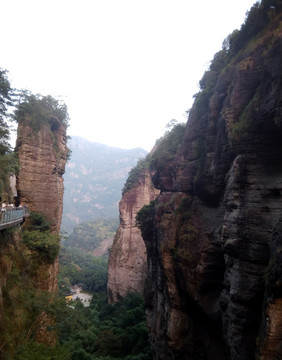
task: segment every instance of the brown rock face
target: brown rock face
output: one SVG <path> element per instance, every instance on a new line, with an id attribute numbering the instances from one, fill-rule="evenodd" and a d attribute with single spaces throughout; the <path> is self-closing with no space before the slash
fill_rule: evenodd
<path id="1" fill-rule="evenodd" d="M 155 189 L 152 184 L 150 175 L 147 171 L 145 176 L 139 179 L 138 183 L 135 187 L 124 194 L 119 204 L 120 216 L 120 224 L 113 244 L 110 253 L 108 268 L 108 298 L 110 303 L 114 303 L 124 297 L 129 292 L 136 292 L 143 295 L 144 289 L 144 285 L 147 274 L 147 257 L 146 248 L 139 229 L 137 228 L 135 218 L 138 211 L 145 205 L 149 204 L 159 194 L 159 190 Z"/>
<path id="2" fill-rule="evenodd" d="M 277 360 L 282 358 L 282 284 L 282 259 L 281 255 L 282 233 L 282 128 L 281 124 L 282 104 L 282 69 L 281 65 L 282 47 L 281 17 L 277 16 L 274 22 L 261 37 L 247 46 L 217 75 L 212 89 L 206 86 L 196 100 L 189 117 L 184 139 L 174 162 L 154 175 L 154 185 L 162 190 L 157 199 L 150 229 L 144 237 L 148 255 L 148 277 L 145 292 L 147 316 L 154 359 L 177 359 L 181 360 L 220 359 L 240 360 L 265 359 Z M 206 77 L 214 75 L 210 72 Z"/>
<path id="3" fill-rule="evenodd" d="M 29 219 L 22 225 L 18 225 L 17 231 L 14 229 L 2 230 L 0 234 L 0 339 L 1 355 L 13 358 L 13 353 L 21 343 L 31 339 L 51 345 L 56 344 L 56 334 L 49 330 L 53 323 L 53 319 L 44 310 L 48 305 L 57 289 L 58 259 L 51 256 L 52 252 L 48 253 L 48 257 L 44 256 L 44 252 L 34 250 L 27 245 L 23 234 L 31 235 L 31 229 L 25 233 L 21 230 L 28 226 Z M 46 215 L 47 219 L 52 222 L 51 227 L 52 234 L 44 231 L 42 243 L 48 237 L 55 242 L 50 246 L 56 245 L 57 238 L 55 234 L 59 233 L 62 211 L 63 185 L 63 174 L 68 150 L 66 146 L 66 128 L 53 118 L 41 124 L 40 129 L 32 130 L 25 118 L 21 118 L 18 128 L 17 150 L 20 166 L 20 170 L 16 181 L 17 191 L 14 195 L 19 203 L 28 205 L 30 210 Z M 57 247 L 53 246 L 53 253 L 57 251 Z M 37 293 L 39 298 L 34 299 Z"/>
<path id="4" fill-rule="evenodd" d="M 47 123 L 43 123 L 38 131 L 34 131 L 26 122 L 20 122 L 18 128 L 18 135 L 16 147 L 18 154 L 20 166 L 20 170 L 17 179 L 18 201 L 22 204 L 26 204 L 30 210 L 44 214 L 51 223 L 51 229 L 53 233 L 59 233 L 63 208 L 63 195 L 64 191 L 63 184 L 63 175 L 65 168 L 67 150 L 66 141 L 66 127 L 56 122 L 56 126 Z M 52 264 L 43 265 L 42 272 L 46 275 L 44 283 L 41 280 L 41 288 L 53 291 L 57 289 L 57 276 L 59 268 L 58 259 Z"/>
<path id="5" fill-rule="evenodd" d="M 51 223 L 52 230 L 58 234 L 61 222 L 63 207 L 63 176 L 65 169 L 67 147 L 66 149 L 66 128 L 58 125 L 57 129 L 52 131 L 49 123 L 43 124 L 40 130 L 35 132 L 29 125 L 20 123 L 18 129 L 18 135 L 16 149 L 18 153 L 20 165 L 20 171 L 17 178 L 17 189 L 19 193 L 19 201 L 28 205 L 31 211 L 35 211 L 44 214 Z"/>

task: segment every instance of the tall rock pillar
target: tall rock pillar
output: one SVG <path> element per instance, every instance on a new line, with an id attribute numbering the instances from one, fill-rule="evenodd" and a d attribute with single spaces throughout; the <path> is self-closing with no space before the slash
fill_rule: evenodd
<path id="1" fill-rule="evenodd" d="M 20 169 L 17 178 L 18 202 L 23 205 L 27 205 L 30 211 L 34 211 L 43 214 L 50 223 L 51 232 L 55 234 L 59 233 L 61 223 L 63 208 L 63 195 L 64 191 L 62 174 L 64 174 L 68 150 L 66 143 L 66 125 L 54 116 L 39 122 L 39 126 L 35 127 L 28 116 L 25 115 L 18 124 L 18 134 L 16 146 L 16 151 L 18 154 Z M 47 275 L 44 281 L 40 281 L 40 288 L 54 292 L 57 288 L 57 276 L 59 267 L 57 258 L 54 263 L 44 265 L 42 271 Z"/>
<path id="2" fill-rule="evenodd" d="M 110 303 L 114 303 L 126 296 L 127 292 L 136 292 L 143 295 L 145 281 L 147 274 L 147 254 L 145 245 L 139 229 L 136 225 L 136 214 L 143 206 L 148 204 L 158 196 L 159 190 L 155 189 L 152 184 L 149 172 L 145 171 L 144 176 L 140 176 L 135 186 L 124 194 L 119 204 L 120 216 L 120 223 L 110 254 L 108 268 L 108 297 Z"/>
<path id="3" fill-rule="evenodd" d="M 17 179 L 17 187 L 20 202 L 27 205 L 31 211 L 35 211 L 44 214 L 51 223 L 51 228 L 53 232 L 58 233 L 60 229 L 63 207 L 63 195 L 64 191 L 62 174 L 63 175 L 65 171 L 67 149 L 66 142 L 66 128 L 58 122 L 54 128 L 48 123 L 44 123 L 38 131 L 34 131 L 29 124 L 19 123 L 18 130 L 18 136 L 16 146 L 16 150 L 18 154 L 20 166 L 20 170 Z"/>

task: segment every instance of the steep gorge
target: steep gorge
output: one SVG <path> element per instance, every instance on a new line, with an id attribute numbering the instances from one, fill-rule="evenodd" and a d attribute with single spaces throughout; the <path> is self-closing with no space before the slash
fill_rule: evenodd
<path id="1" fill-rule="evenodd" d="M 145 289 L 147 319 L 154 359 L 177 359 L 181 360 L 220 359 L 241 360 L 262 359 L 279 360 L 282 356 L 282 286 L 281 230 L 282 212 L 282 121 L 282 32 L 281 3 L 264 1 L 252 9 L 241 32 L 232 34 L 222 51 L 216 54 L 208 70 L 200 81 L 201 89 L 190 112 L 184 135 L 175 156 L 165 158 L 162 153 L 149 166 L 153 183 L 160 193 L 155 202 L 140 211 L 146 220 L 141 226 L 142 234 L 147 249 L 148 273 Z M 265 21 L 261 27 L 251 32 L 259 22 Z"/>

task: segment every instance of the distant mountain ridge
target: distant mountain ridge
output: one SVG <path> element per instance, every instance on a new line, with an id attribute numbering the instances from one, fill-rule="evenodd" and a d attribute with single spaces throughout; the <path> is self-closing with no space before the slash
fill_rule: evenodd
<path id="1" fill-rule="evenodd" d="M 72 152 L 71 158 L 67 164 L 64 179 L 64 209 L 61 230 L 68 233 L 72 231 L 73 227 L 79 224 L 93 219 L 102 218 L 109 219 L 118 217 L 118 204 L 121 198 L 121 192 L 129 172 L 136 164 L 139 159 L 144 157 L 148 152 L 141 148 L 128 149 L 124 149 L 113 147 L 98 143 L 92 142 L 77 136 L 73 136 L 70 140 L 68 145 Z"/>

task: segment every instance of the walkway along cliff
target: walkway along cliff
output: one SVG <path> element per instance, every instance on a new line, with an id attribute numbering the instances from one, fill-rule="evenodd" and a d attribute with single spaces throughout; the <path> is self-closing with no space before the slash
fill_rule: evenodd
<path id="1" fill-rule="evenodd" d="M 254 5 L 240 31 L 236 31 L 227 38 L 221 51 L 217 53 L 200 82 L 201 90 L 195 97 L 182 140 L 172 150 L 173 136 L 164 139 L 148 165 L 155 188 L 160 190 L 160 195 L 138 213 L 139 225 L 147 248 L 148 274 L 145 287 L 146 313 L 154 359 L 206 360 L 253 360 L 278 360 L 282 358 L 282 143 L 282 10 L 280 1 L 263 1 Z M 120 266 L 110 262 L 110 273 Z M 122 201 L 126 201 L 126 193 Z"/>

